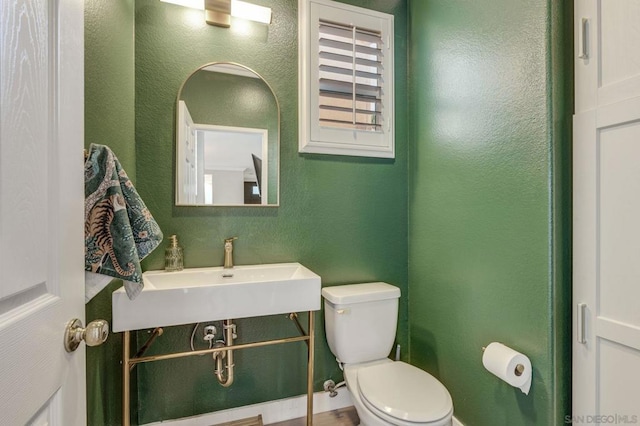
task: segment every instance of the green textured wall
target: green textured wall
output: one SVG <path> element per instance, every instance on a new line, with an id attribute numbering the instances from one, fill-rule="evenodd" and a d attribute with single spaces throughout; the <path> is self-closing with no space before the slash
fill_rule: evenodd
<path id="1" fill-rule="evenodd" d="M 95 143 L 108 145 L 115 153 L 131 179 L 135 182 L 136 174 L 135 154 L 134 73 L 134 0 L 85 0 L 85 146 Z"/>
<path id="2" fill-rule="evenodd" d="M 510 0 L 409 0 L 410 145 L 409 200 L 409 327 L 412 362 L 436 375 L 452 393 L 456 418 L 468 425 L 562 424 L 563 415 L 569 412 L 570 290 L 569 231 L 570 173 L 571 55 L 563 54 L 571 51 L 571 2 Z M 533 363 L 533 383 L 529 396 L 497 379 L 482 367 L 481 347 L 496 340 L 528 355 Z"/>
<path id="3" fill-rule="evenodd" d="M 382 280 L 398 285 L 405 296 L 402 300 L 398 340 L 405 348 L 407 340 L 407 175 L 406 0 L 350 2 L 394 14 L 396 27 L 396 160 L 297 154 L 297 0 L 255 1 L 273 8 L 273 22 L 268 26 L 244 22 L 225 29 L 204 25 L 201 12 L 150 0 L 137 0 L 136 5 L 136 144 L 137 188 L 166 235 L 178 234 L 185 251 L 185 265 L 189 267 L 221 265 L 223 257 L 223 238 L 237 234 L 235 262 L 241 264 L 299 261 L 320 275 L 324 285 Z M 183 81 L 197 67 L 210 61 L 230 61 L 244 64 L 264 77 L 274 89 L 281 106 L 281 179 L 280 208 L 174 207 L 174 129 L 176 96 Z M 185 416 L 302 394 L 305 390 L 305 344 L 239 351 L 236 356 L 236 382 L 230 389 L 221 388 L 213 376 L 213 363 L 210 357 L 150 363 L 139 369 L 140 423 Z M 238 320 L 241 341 L 296 334 L 294 325 L 282 317 Z M 325 342 L 321 313 L 318 314 L 315 388 L 319 391 L 325 378 L 341 379 L 341 374 Z M 192 326 L 172 328 L 156 342 L 153 351 L 187 350 Z M 143 264 L 144 269 L 162 269 L 163 250 L 157 250 Z"/>
<path id="4" fill-rule="evenodd" d="M 271 26 L 251 24 L 225 30 L 203 25 L 200 12 L 145 0 L 127 0 L 86 1 L 86 141 L 110 144 L 131 176 L 165 234 L 178 233 L 184 246 L 187 267 L 222 264 L 222 238 L 238 234 L 236 263 L 299 261 L 319 273 L 325 285 L 385 279 L 403 290 L 398 339 L 405 349 L 410 334 L 411 362 L 437 375 L 452 392 L 457 417 L 467 425 L 560 424 L 570 405 L 569 246 L 571 63 L 571 2 L 409 0 L 409 26 L 406 0 L 354 0 L 348 2 L 396 14 L 396 160 L 300 155 L 297 150 L 297 0 L 261 1 L 275 10 Z M 240 62 L 258 71 L 272 84 L 282 106 L 281 208 L 178 208 L 173 206 L 175 97 L 184 78 L 200 64 L 219 60 Z M 227 390 L 215 383 L 211 358 L 174 360 L 141 366 L 139 380 L 134 379 L 134 416 L 145 422 L 201 413 L 304 393 L 305 347 L 301 344 L 237 352 L 237 383 Z M 88 349 L 88 425 L 120 425 L 120 383 L 121 335 L 112 334 L 106 345 Z M 534 384 L 528 397 L 494 378 L 481 367 L 480 347 L 496 339 L 530 355 L 534 364 Z M 242 341 L 296 333 L 292 324 L 280 316 L 266 320 L 239 320 Z M 324 339 L 322 319 L 318 314 L 318 341 L 315 384 L 317 390 L 325 378 L 341 379 Z M 191 327 L 171 327 L 152 349 L 152 353 L 188 349 Z M 111 317 L 110 292 L 120 285 L 116 281 L 87 305 L 87 320 Z M 163 268 L 161 248 L 143 265 L 147 269 Z M 134 12 L 136 31 L 135 68 L 132 56 Z M 407 88 L 407 51 L 411 79 Z M 135 69 L 135 140 L 133 131 Z"/>
<path id="5" fill-rule="evenodd" d="M 92 143 L 107 144 L 114 151 L 132 180 L 136 178 L 135 149 L 135 129 L 134 47 L 134 0 L 86 0 L 85 5 L 85 144 L 87 148 Z M 122 349 L 121 336 L 112 333 L 106 343 L 101 346 L 87 349 L 87 425 L 121 425 L 121 359 Z M 111 293 L 121 285 L 121 281 L 115 280 L 86 305 L 86 322 L 99 318 L 111 321 Z"/>

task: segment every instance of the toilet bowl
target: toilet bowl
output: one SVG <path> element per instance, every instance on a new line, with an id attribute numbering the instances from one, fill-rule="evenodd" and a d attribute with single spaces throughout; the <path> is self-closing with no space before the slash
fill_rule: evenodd
<path id="1" fill-rule="evenodd" d="M 397 320 L 399 289 L 386 283 L 365 283 L 323 288 L 322 293 L 325 300 L 325 325 L 328 344 L 344 372 L 344 377 L 362 426 L 450 426 L 452 421 L 453 405 L 449 392 L 438 380 L 425 371 L 404 362 L 387 359 L 394 342 Z"/>
<path id="2" fill-rule="evenodd" d="M 400 361 L 393 361 L 386 359 L 369 363 L 344 366 L 344 376 L 355 407 L 361 421 L 361 425 L 370 426 L 396 425 L 401 426 L 451 426 L 453 407 L 450 395 L 444 386 L 432 376 L 420 369 Z"/>

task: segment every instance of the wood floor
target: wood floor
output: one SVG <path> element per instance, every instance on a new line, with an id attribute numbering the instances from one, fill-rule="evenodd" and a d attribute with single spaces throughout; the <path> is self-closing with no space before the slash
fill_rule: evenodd
<path id="1" fill-rule="evenodd" d="M 359 419 L 354 407 L 347 407 L 339 409 L 314 415 L 313 426 L 355 426 L 359 425 Z M 250 418 L 219 424 L 216 426 L 264 426 L 261 415 L 258 416 Z M 265 426 L 306 426 L 306 418 L 302 417 L 294 419 L 270 424 Z"/>
<path id="2" fill-rule="evenodd" d="M 313 422 L 313 426 L 355 426 L 359 425 L 359 419 L 354 407 L 348 407 L 314 415 Z M 304 417 L 281 422 L 273 423 L 267 426 L 306 426 L 306 419 Z"/>
<path id="3" fill-rule="evenodd" d="M 216 425 L 219 426 L 263 426 L 262 417 L 261 415 L 257 415 L 259 416 L 228 422 L 223 423 Z"/>

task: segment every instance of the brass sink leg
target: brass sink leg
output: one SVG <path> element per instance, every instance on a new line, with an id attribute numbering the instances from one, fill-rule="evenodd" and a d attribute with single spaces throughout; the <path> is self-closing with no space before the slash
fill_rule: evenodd
<path id="1" fill-rule="evenodd" d="M 136 359 L 142 357 L 146 352 L 150 346 L 154 343 L 155 339 L 163 334 L 163 329 L 160 327 L 156 327 L 152 332 L 148 339 L 136 354 L 133 358 Z M 136 364 L 131 364 L 129 368 L 131 372 L 135 368 Z"/>
<path id="2" fill-rule="evenodd" d="M 307 417 L 306 426 L 312 426 L 313 422 L 313 390 L 314 368 L 315 333 L 314 330 L 314 311 L 308 311 L 308 354 L 307 377 Z"/>
<path id="3" fill-rule="evenodd" d="M 308 344 L 307 387 L 307 407 L 306 426 L 313 426 L 313 399 L 314 377 L 314 354 L 315 348 L 314 311 L 308 311 L 308 333 L 304 333 L 300 325 L 301 336 L 233 345 L 233 349 L 225 345 L 202 350 L 156 355 L 145 356 L 137 355 L 131 358 L 130 331 L 123 331 L 122 378 L 122 426 L 131 426 L 130 415 L 130 389 L 131 371 L 135 364 L 193 356 L 226 352 L 228 358 L 231 354 L 231 359 L 227 358 L 227 366 L 233 363 L 232 351 L 251 348 L 303 341 Z M 155 329 L 151 336 L 143 348 L 150 346 L 157 335 L 161 334 L 161 329 Z M 233 335 L 232 328 L 230 327 L 228 342 L 232 341 Z M 293 318 L 299 324 L 297 315 Z"/>
<path id="4" fill-rule="evenodd" d="M 295 312 L 288 314 L 288 318 L 293 321 L 301 336 L 307 336 L 307 334 L 304 330 L 299 320 L 298 316 L 296 312 Z M 305 340 L 306 345 L 309 346 L 309 341 Z"/>
<path id="5" fill-rule="evenodd" d="M 130 426 L 130 362 L 129 364 L 130 356 L 130 331 L 125 331 L 123 334 L 123 350 L 122 373 L 122 426 Z"/>

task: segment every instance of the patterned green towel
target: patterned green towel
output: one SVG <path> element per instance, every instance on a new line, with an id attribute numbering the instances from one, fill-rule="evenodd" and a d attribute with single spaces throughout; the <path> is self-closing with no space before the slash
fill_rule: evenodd
<path id="1" fill-rule="evenodd" d="M 142 273 L 140 262 L 144 258 L 159 245 L 163 237 L 161 230 L 135 189 L 115 155 L 107 146 L 92 144 L 84 167 L 85 189 L 85 270 L 124 280 L 125 291 L 130 299 L 135 298 L 143 288 Z"/>

